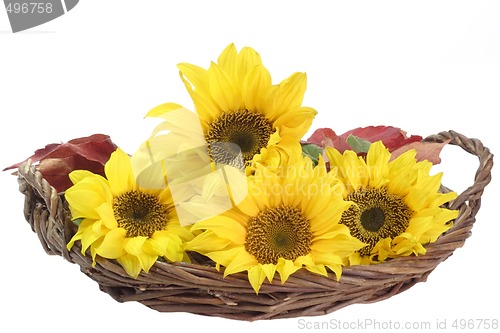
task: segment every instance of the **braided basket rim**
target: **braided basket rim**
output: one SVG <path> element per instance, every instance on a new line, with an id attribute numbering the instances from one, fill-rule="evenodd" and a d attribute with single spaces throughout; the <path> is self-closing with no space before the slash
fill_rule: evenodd
<path id="1" fill-rule="evenodd" d="M 454 131 L 445 131 L 423 139 L 428 142 L 447 142 L 458 147 L 479 158 L 479 166 L 476 172 L 473 185 L 464 190 L 456 199 L 447 204 L 447 208 L 460 210 L 452 228 L 434 242 L 426 246 L 427 251 L 425 255 L 395 258 L 382 264 L 344 267 L 339 281 L 332 275 L 325 277 L 303 270 L 293 273 L 283 286 L 277 278 L 272 283 L 264 282 L 257 296 L 248 282 L 246 274 L 240 273 L 223 277 L 222 271 L 218 271 L 213 267 L 198 263 L 176 263 L 156 262 L 147 274 L 143 272 L 135 279 L 127 275 L 117 261 L 98 258 L 94 268 L 91 257 L 82 255 L 78 241 L 69 252 L 65 247 L 75 231 L 63 194 L 58 193 L 43 177 L 30 160 L 18 168 L 19 191 L 25 195 L 24 214 L 47 254 L 58 255 L 71 262 L 79 265 L 82 272 L 98 283 L 101 290 L 120 302 L 136 301 L 160 312 L 187 312 L 195 314 L 249 321 L 270 319 L 325 315 L 351 304 L 376 302 L 389 298 L 410 288 L 418 282 L 424 282 L 429 274 L 442 262 L 452 255 L 455 249 L 462 247 L 469 236 L 479 209 L 484 188 L 490 183 L 494 155 L 477 139 L 467 137 Z M 450 191 L 442 186 L 443 192 Z"/>

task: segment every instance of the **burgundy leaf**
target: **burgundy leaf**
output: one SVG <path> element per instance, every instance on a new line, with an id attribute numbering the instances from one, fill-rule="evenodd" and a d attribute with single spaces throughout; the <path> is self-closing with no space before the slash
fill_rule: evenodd
<path id="1" fill-rule="evenodd" d="M 370 126 L 366 127 L 360 127 L 349 131 L 339 136 L 331 129 L 327 128 L 321 128 L 315 131 L 305 143 L 315 143 L 323 148 L 332 147 L 338 150 L 342 153 L 346 150 L 352 150 L 352 148 L 347 142 L 348 137 L 352 135 L 370 142 L 373 142 L 381 140 L 387 148 L 391 151 L 395 150 L 400 147 L 408 144 L 412 142 L 417 142 L 422 140 L 422 137 L 414 135 L 408 137 L 405 132 L 399 128 L 390 126 Z"/>
<path id="2" fill-rule="evenodd" d="M 30 159 L 34 163 L 39 162 L 38 168 L 44 177 L 54 188 L 60 192 L 64 191 L 72 185 L 68 176 L 71 171 L 79 169 L 90 171 L 94 173 L 104 175 L 104 165 L 108 160 L 112 152 L 116 150 L 117 146 L 112 142 L 109 136 L 101 134 L 95 134 L 88 137 L 74 139 L 62 144 L 48 144 L 44 148 L 36 150 L 34 154 L 25 160 L 4 169 L 5 170 L 17 168 L 22 164 Z"/>
<path id="3" fill-rule="evenodd" d="M 307 143 L 310 143 L 315 144 L 322 147 L 331 146 L 331 143 L 338 137 L 334 131 L 332 129 L 328 128 L 319 128 L 308 138 Z"/>
<path id="4" fill-rule="evenodd" d="M 319 146 L 323 148 L 330 147 L 335 148 L 341 152 L 351 149 L 351 146 L 347 142 L 347 136 L 344 138 L 336 134 L 332 129 L 328 128 L 319 128 L 312 134 L 310 138 L 306 139 L 308 140 L 303 143 L 310 144 L 314 144 Z"/>

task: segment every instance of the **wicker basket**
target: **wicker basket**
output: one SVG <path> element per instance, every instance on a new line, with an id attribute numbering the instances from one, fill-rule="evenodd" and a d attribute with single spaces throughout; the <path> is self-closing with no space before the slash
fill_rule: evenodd
<path id="1" fill-rule="evenodd" d="M 56 192 L 30 162 L 23 164 L 18 173 L 20 190 L 25 196 L 25 216 L 48 254 L 56 254 L 81 267 L 81 271 L 99 284 L 101 290 L 107 293 L 119 302 L 136 301 L 161 312 L 186 312 L 204 315 L 251 321 L 255 320 L 324 315 L 351 304 L 381 301 L 408 289 L 417 283 L 425 280 L 438 264 L 453 254 L 454 250 L 462 246 L 469 235 L 479 209 L 484 188 L 490 182 L 493 163 L 492 154 L 479 140 L 469 138 L 452 131 L 427 137 L 425 141 L 443 142 L 451 138 L 450 144 L 457 145 L 479 158 L 479 167 L 475 175 L 474 183 L 447 206 L 451 209 L 459 209 L 460 213 L 453 227 L 433 244 L 428 245 L 426 255 L 397 258 L 377 265 L 344 267 L 340 281 L 300 270 L 291 276 L 283 286 L 278 280 L 272 284 L 265 282 L 257 296 L 249 283 L 246 274 L 240 273 L 223 278 L 223 274 L 204 262 L 171 264 L 157 261 L 148 274 L 142 272 L 137 279 L 129 277 L 116 261 L 100 259 L 93 268 L 90 256 L 82 256 L 79 242 L 68 252 L 65 246 L 75 232 L 75 227 L 71 221 L 64 197 Z"/>

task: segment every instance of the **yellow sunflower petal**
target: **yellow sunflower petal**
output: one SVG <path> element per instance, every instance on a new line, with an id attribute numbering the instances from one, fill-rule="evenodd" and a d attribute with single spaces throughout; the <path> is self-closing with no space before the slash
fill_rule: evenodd
<path id="1" fill-rule="evenodd" d="M 205 254 L 208 256 L 208 257 L 217 263 L 226 267 L 231 263 L 241 250 L 241 247 L 235 247 L 227 250 L 210 252 Z"/>
<path id="2" fill-rule="evenodd" d="M 404 233 L 394 238 L 392 242 L 392 246 L 390 250 L 391 252 L 391 256 L 407 256 L 412 254 L 416 255 L 421 254 L 425 254 L 426 250 L 423 246 L 412 234 L 408 233 Z"/>
<path id="3" fill-rule="evenodd" d="M 83 179 L 76 184 L 65 191 L 65 197 L 68 202 L 73 218 L 82 218 L 99 219 L 99 214 L 94 210 L 104 202 L 112 202 L 112 195 L 106 181 L 99 176 L 90 177 L 90 176 Z"/>
<path id="4" fill-rule="evenodd" d="M 126 230 L 122 228 L 115 228 L 117 229 L 110 230 L 105 236 L 100 246 L 96 250 L 97 254 L 105 258 L 112 259 L 116 259 L 123 256 L 127 253 L 124 248 L 124 244 L 126 237 Z"/>
<path id="5" fill-rule="evenodd" d="M 191 241 L 187 242 L 185 246 L 186 250 L 199 252 L 202 253 L 207 253 L 212 252 L 218 250 L 223 250 L 232 244 L 231 240 L 217 237 L 212 231 L 206 231 L 194 237 Z"/>
<path id="6" fill-rule="evenodd" d="M 103 234 L 94 232 L 94 225 L 97 223 L 95 222 L 100 223 L 99 219 L 98 221 L 88 221 L 92 223 L 87 226 L 82 226 L 83 222 L 80 226 L 82 227 L 81 229 L 82 233 L 80 238 L 82 246 L 81 251 L 82 254 L 85 254 L 88 248 L 92 246 L 92 248 L 94 248 L 96 243 L 103 237 Z"/>
<path id="7" fill-rule="evenodd" d="M 142 253 L 142 254 L 138 256 L 139 261 L 143 270 L 147 273 L 148 273 L 150 269 L 156 262 L 158 258 L 158 256 Z"/>
<path id="8" fill-rule="evenodd" d="M 224 216 L 218 216 L 208 220 L 199 222 L 193 225 L 192 230 L 201 230 L 206 229 L 211 231 L 221 238 L 230 239 L 233 243 L 238 244 L 244 244 L 246 240 L 245 239 L 246 231 L 244 227 L 239 223 L 232 219 Z"/>
<path id="9" fill-rule="evenodd" d="M 123 248 L 126 252 L 125 256 L 130 257 L 136 257 L 139 262 L 141 268 L 146 272 L 148 272 L 152 265 L 157 261 L 158 255 L 149 253 L 143 250 L 143 248 L 148 240 L 148 237 L 138 236 L 136 237 L 126 238 L 123 242 Z"/>
<path id="10" fill-rule="evenodd" d="M 246 108 L 250 110 L 263 110 L 270 121 L 275 121 L 277 118 L 277 114 L 274 109 L 269 107 L 271 102 L 271 88 L 272 83 L 270 74 L 264 66 L 255 66 L 246 76 L 243 85 L 243 94 L 245 97 Z"/>
<path id="11" fill-rule="evenodd" d="M 125 153 L 125 152 L 118 148 L 115 152 L 112 153 L 110 159 L 105 165 L 105 171 L 111 191 L 115 197 L 116 196 L 120 195 L 127 191 L 135 189 L 135 181 L 133 175 L 132 166 L 130 160 L 130 156 Z"/>
<path id="12" fill-rule="evenodd" d="M 212 99 L 209 93 L 208 82 L 208 71 L 192 65 L 186 64 L 180 64 L 178 66 L 180 70 L 180 76 L 195 105 L 197 114 L 199 115 L 204 130 L 207 130 L 207 125 L 217 117 L 221 111 L 218 104 Z M 196 90 L 192 87 L 196 87 Z"/>
<path id="13" fill-rule="evenodd" d="M 266 275 L 262 268 L 262 266 L 258 265 L 255 266 L 248 269 L 248 278 L 250 283 L 257 295 L 266 277 Z"/>
<path id="14" fill-rule="evenodd" d="M 362 158 L 358 157 L 356 153 L 352 151 L 345 151 L 343 155 L 344 155 L 344 161 L 342 166 L 340 170 L 342 173 L 345 180 L 346 185 L 353 190 L 357 190 L 365 187 L 369 185 L 369 172 L 367 168 L 366 164 Z"/>
<path id="15" fill-rule="evenodd" d="M 112 206 L 108 203 L 107 202 L 100 205 L 100 206 L 96 208 L 96 212 L 98 213 L 100 218 L 103 222 L 105 227 L 109 229 L 113 229 L 118 227 L 118 226 L 113 210 Z"/>
<path id="16" fill-rule="evenodd" d="M 169 240 L 166 244 L 166 248 L 164 254 L 163 254 L 165 258 L 172 262 L 176 262 L 183 261 L 185 256 L 185 253 L 182 248 L 183 243 L 182 242 L 179 238 L 174 235 L 169 235 Z"/>
<path id="17" fill-rule="evenodd" d="M 117 260 L 124 269 L 126 273 L 135 278 L 137 278 L 140 273 L 142 269 L 141 263 L 137 257 L 129 254 L 125 254 L 125 255 L 119 257 Z"/>
<path id="18" fill-rule="evenodd" d="M 256 52 L 253 48 L 247 47 L 243 47 L 240 52 L 238 57 L 237 70 L 237 76 L 241 79 L 245 78 L 251 70 L 257 66 L 262 65 L 262 61 L 260 56 L 258 52 Z M 239 83 L 242 84 L 241 80 Z"/>
<path id="19" fill-rule="evenodd" d="M 180 105 L 175 103 L 166 103 L 159 105 L 150 110 L 146 115 L 146 117 L 162 117 L 166 114 L 176 110 L 182 109 L 184 108 Z"/>
<path id="20" fill-rule="evenodd" d="M 303 267 L 300 265 L 296 265 L 293 261 L 284 259 L 285 258 L 279 258 L 276 266 L 276 270 L 277 270 L 279 274 L 281 279 L 281 283 L 284 284 L 291 274 L 292 274 L 298 270 Z"/>
<path id="21" fill-rule="evenodd" d="M 265 274 L 269 282 L 273 282 L 272 281 L 275 275 L 276 269 L 277 268 L 275 264 L 262 264 L 260 265 L 262 270 Z"/>
<path id="22" fill-rule="evenodd" d="M 181 63 L 177 65 L 177 66 L 181 73 L 190 84 L 191 90 L 193 89 L 208 90 L 208 75 L 209 75 L 207 70 L 195 65 L 185 63 Z"/>
<path id="23" fill-rule="evenodd" d="M 370 175 L 369 186 L 375 188 L 379 188 L 386 185 L 389 181 L 387 177 L 389 173 L 388 163 L 390 159 L 391 155 L 387 148 L 383 144 L 380 140 L 376 142 L 372 143 L 366 157 L 366 161 L 367 169 Z"/>
<path id="24" fill-rule="evenodd" d="M 247 270 L 254 266 L 258 263 L 256 259 L 251 255 L 245 251 L 244 247 L 241 247 L 229 265 L 227 265 L 224 272 L 224 276 L 225 276 Z"/>
<path id="25" fill-rule="evenodd" d="M 70 171 L 69 177 L 73 184 L 76 184 L 87 177 L 93 177 L 96 175 L 95 174 L 87 170 L 75 170 L 71 172 Z"/>
<path id="26" fill-rule="evenodd" d="M 290 112 L 286 114 L 281 116 L 276 120 L 275 124 L 280 130 L 282 137 L 288 137 L 294 140 L 300 140 L 306 133 L 312 125 L 313 120 L 317 113 L 315 109 L 308 107 L 302 107 L 295 112 Z"/>
<path id="27" fill-rule="evenodd" d="M 218 58 L 217 64 L 221 67 L 220 68 L 233 78 L 237 78 L 238 57 L 238 53 L 234 44 L 235 43 L 231 43 L 224 49 Z"/>
<path id="28" fill-rule="evenodd" d="M 440 206 L 457 198 L 457 193 L 455 192 L 449 192 L 447 193 L 438 193 L 429 204 L 429 206 L 434 207 Z"/>
<path id="29" fill-rule="evenodd" d="M 210 93 L 214 100 L 219 105 L 220 109 L 231 111 L 241 110 L 245 108 L 243 101 L 241 90 L 238 86 L 234 79 L 230 77 L 216 65 L 212 63 L 209 69 L 209 85 Z"/>
<path id="30" fill-rule="evenodd" d="M 146 241 L 147 237 L 141 236 L 138 236 L 134 237 L 128 237 L 123 240 L 122 246 L 125 251 L 130 254 L 136 256 L 140 256 L 143 252 L 142 248 L 144 244 Z"/>
<path id="31" fill-rule="evenodd" d="M 287 114 L 285 110 L 296 110 L 301 106 L 304 95 L 306 88 L 307 82 L 307 78 L 305 73 L 294 73 L 289 77 L 281 82 L 279 85 L 279 91 L 278 91 L 275 103 L 278 110 L 277 113 L 282 114 Z"/>
<path id="32" fill-rule="evenodd" d="M 95 220 L 88 219 L 84 219 L 80 224 L 78 229 L 71 239 L 69 243 L 68 241 L 67 248 L 70 251 L 76 241 L 81 240 L 84 235 L 84 234 L 88 229 L 92 230 L 92 226 L 95 221 Z M 83 253 L 84 255 L 85 251 L 84 249 Z"/>
<path id="33" fill-rule="evenodd" d="M 338 282 L 340 280 L 342 273 L 342 265 L 340 264 L 327 264 L 329 265 L 325 265 L 333 272 L 334 272 L 335 276 Z"/>

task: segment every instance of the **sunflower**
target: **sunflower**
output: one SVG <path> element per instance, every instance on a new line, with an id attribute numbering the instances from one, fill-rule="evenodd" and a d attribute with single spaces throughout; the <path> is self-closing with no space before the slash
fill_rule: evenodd
<path id="1" fill-rule="evenodd" d="M 442 174 L 430 175 L 431 163 L 427 161 L 416 161 L 416 150 L 410 150 L 391 161 L 391 154 L 381 141 L 371 144 L 365 160 L 352 151 L 345 151 L 343 155 L 333 148 L 326 148 L 326 154 L 331 164 L 331 173 L 338 174 L 343 183 L 344 198 L 355 203 L 342 214 L 341 223 L 349 227 L 352 235 L 368 245 L 349 258 L 351 264 L 383 262 L 387 259 L 402 256 L 425 254 L 426 250 L 424 245 L 436 241 L 438 237 L 452 226 L 452 220 L 458 216 L 458 211 L 445 208 L 441 205 L 457 197 L 455 192 L 439 193 Z"/>
<path id="2" fill-rule="evenodd" d="M 213 260 L 219 268 L 224 265 L 224 276 L 240 272 L 247 271 L 249 281 L 257 294 L 266 279 L 271 283 L 277 271 L 284 284 L 291 274 L 302 268 L 326 276 L 329 270 L 333 271 L 338 280 L 341 276 L 343 260 L 365 245 L 349 234 L 349 229 L 344 225 L 338 223 L 342 214 L 351 204 L 340 195 L 338 178 L 327 172 L 323 159 L 315 168 L 307 157 L 303 158 L 300 151 L 295 150 L 290 155 L 288 163 L 273 171 L 262 165 L 257 165 L 254 175 L 247 178 L 249 191 L 245 199 L 233 209 L 217 217 L 195 223 L 192 227 L 193 232 L 202 232 L 191 241 L 187 243 L 186 250 L 199 252 Z"/>
<path id="3" fill-rule="evenodd" d="M 85 254 L 89 248 L 95 266 L 97 256 L 109 259 L 116 259 L 130 276 L 136 278 L 143 269 L 147 273 L 156 260 L 160 257 L 170 261 L 177 261 L 188 260 L 183 248 L 184 242 L 193 238 L 189 230 L 180 227 L 168 188 L 164 186 L 160 189 L 139 187 L 132 171 L 132 159 L 119 148 L 111 156 L 105 167 L 106 178 L 84 170 L 71 171 L 70 178 L 74 184 L 65 193 L 73 219 L 82 219 L 77 232 L 67 245 L 69 251 L 77 240 L 82 242 L 81 253 Z"/>
<path id="4" fill-rule="evenodd" d="M 247 165 L 263 148 L 279 142 L 285 145 L 289 142 L 299 141 L 308 130 L 317 112 L 311 108 L 301 106 L 306 88 L 306 73 L 294 73 L 277 85 L 272 84 L 270 72 L 263 66 L 260 56 L 254 49 L 245 46 L 239 54 L 233 44 L 229 44 L 220 55 L 216 64 L 212 62 L 209 68 L 205 69 L 192 64 L 182 63 L 178 65 L 181 77 L 193 101 L 211 157 L 216 162 L 241 167 Z M 165 113 L 179 108 L 178 104 L 168 103 L 151 110 L 147 116 L 160 116 Z M 242 165 L 234 165 L 235 161 L 242 161 Z"/>

